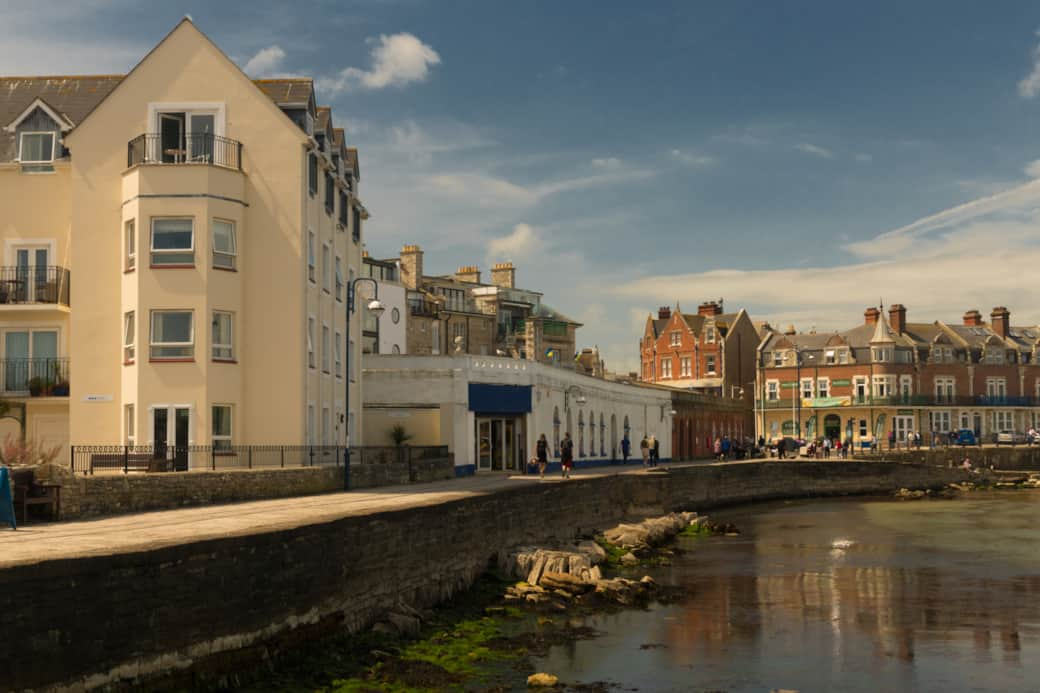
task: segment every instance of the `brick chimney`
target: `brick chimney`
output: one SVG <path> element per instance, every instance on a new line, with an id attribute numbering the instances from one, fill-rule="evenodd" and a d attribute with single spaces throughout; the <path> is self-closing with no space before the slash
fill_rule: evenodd
<path id="1" fill-rule="evenodd" d="M 889 308 L 889 325 L 896 334 L 903 334 L 906 330 L 906 308 L 901 304 L 892 304 Z"/>
<path id="2" fill-rule="evenodd" d="M 1010 311 L 1005 307 L 999 306 L 992 309 L 991 316 L 991 321 L 992 329 L 1002 338 L 1007 338 L 1010 331 Z"/>
<path id="3" fill-rule="evenodd" d="M 419 245 L 404 245 L 401 251 L 400 258 L 400 278 L 403 285 L 410 290 L 416 290 L 421 289 L 423 273 L 423 252 Z"/>
<path id="4" fill-rule="evenodd" d="M 459 267 L 454 276 L 456 280 L 465 282 L 476 283 L 480 283 L 480 272 L 477 266 L 473 265 Z"/>
<path id="5" fill-rule="evenodd" d="M 984 325 L 981 313 L 975 308 L 964 313 L 963 318 L 963 324 L 966 326 L 975 327 L 979 327 Z"/>
<path id="6" fill-rule="evenodd" d="M 494 264 L 491 270 L 491 284 L 505 288 L 515 288 L 515 269 L 512 262 L 504 262 Z"/>
<path id="7" fill-rule="evenodd" d="M 880 311 L 875 307 L 868 307 L 864 312 L 864 316 L 865 324 L 870 325 L 876 325 L 880 317 Z"/>
<path id="8" fill-rule="evenodd" d="M 671 316 L 671 311 L 669 306 L 660 306 L 658 313 L 658 318 L 662 320 L 668 320 Z"/>
<path id="9" fill-rule="evenodd" d="M 722 314 L 723 310 L 723 305 L 721 300 L 719 301 L 710 301 L 702 303 L 698 307 L 698 315 L 711 317 Z"/>

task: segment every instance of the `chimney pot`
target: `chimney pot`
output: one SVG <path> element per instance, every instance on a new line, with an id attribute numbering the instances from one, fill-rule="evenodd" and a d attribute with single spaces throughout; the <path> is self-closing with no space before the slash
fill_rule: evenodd
<path id="1" fill-rule="evenodd" d="M 875 307 L 868 307 L 864 312 L 865 324 L 870 325 L 875 325 L 878 321 L 880 315 L 880 311 Z"/>
<path id="2" fill-rule="evenodd" d="M 1006 339 L 1010 332 L 1010 313 L 1006 307 L 1002 306 L 992 308 L 991 317 L 992 329 L 1002 338 Z"/>
<path id="3" fill-rule="evenodd" d="M 671 312 L 670 307 L 666 306 L 660 306 L 658 313 L 659 319 L 664 320 L 671 318 Z"/>
<path id="4" fill-rule="evenodd" d="M 906 308 L 901 304 L 892 304 L 889 308 L 889 322 L 890 326 L 894 332 L 901 335 L 906 332 Z"/>
<path id="5" fill-rule="evenodd" d="M 507 288 L 515 288 L 515 268 L 512 262 L 501 262 L 493 265 L 491 272 L 491 283 L 497 286 Z"/>
<path id="6" fill-rule="evenodd" d="M 981 313 L 975 308 L 964 313 L 963 319 L 963 323 L 965 326 L 978 327 L 984 325 Z"/>
<path id="7" fill-rule="evenodd" d="M 700 304 L 698 307 L 698 315 L 707 316 L 716 316 L 722 314 L 723 308 L 721 301 L 708 301 Z"/>

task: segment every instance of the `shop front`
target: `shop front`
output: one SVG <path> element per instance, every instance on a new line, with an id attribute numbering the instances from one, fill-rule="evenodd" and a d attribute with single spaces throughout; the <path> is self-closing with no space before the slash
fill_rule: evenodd
<path id="1" fill-rule="evenodd" d="M 477 471 L 502 471 L 520 473 L 524 472 L 527 458 L 526 441 L 526 420 L 531 411 L 531 386 L 469 383 L 469 408 L 474 416 L 474 434 L 475 447 L 474 454 Z"/>

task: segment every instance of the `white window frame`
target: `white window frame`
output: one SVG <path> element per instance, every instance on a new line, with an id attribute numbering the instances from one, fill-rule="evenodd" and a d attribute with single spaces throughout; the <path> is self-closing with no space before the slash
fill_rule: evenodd
<path id="1" fill-rule="evenodd" d="M 331 358 L 331 353 L 330 345 L 331 331 L 328 323 L 323 322 L 321 335 L 321 351 L 322 349 L 321 360 L 322 372 L 326 374 L 330 374 Z"/>
<path id="2" fill-rule="evenodd" d="M 773 358 L 773 367 L 779 367 L 783 366 L 784 356 L 783 352 L 777 351 L 772 352 Z"/>
<path id="3" fill-rule="evenodd" d="M 661 357 L 661 378 L 672 378 L 672 360 L 671 356 Z"/>
<path id="4" fill-rule="evenodd" d="M 335 296 L 336 300 L 342 302 L 343 300 L 343 291 L 344 287 L 342 267 L 342 258 L 338 254 L 335 258 Z"/>
<path id="5" fill-rule="evenodd" d="M 317 260 L 316 255 L 316 238 L 314 230 L 309 230 L 307 240 L 308 280 L 312 283 L 316 283 L 316 264 Z"/>
<path id="6" fill-rule="evenodd" d="M 670 346 L 681 346 L 681 332 L 677 330 L 671 331 L 671 337 Z"/>
<path id="7" fill-rule="evenodd" d="M 766 397 L 767 401 L 779 401 L 780 385 L 779 380 L 770 379 L 766 381 Z"/>
<path id="8" fill-rule="evenodd" d="M 225 270 L 237 270 L 237 231 L 235 222 L 227 219 L 219 218 L 212 219 L 211 234 L 211 242 L 213 255 L 212 262 L 214 268 Z M 216 244 L 216 229 L 218 224 L 226 224 L 230 229 L 230 251 L 222 251 L 217 249 Z M 222 264 L 218 262 L 218 258 L 223 258 L 229 264 Z"/>
<path id="9" fill-rule="evenodd" d="M 852 393 L 852 398 L 865 398 L 870 397 L 870 393 L 869 378 L 866 376 L 854 376 L 852 383 L 853 388 Z M 862 389 L 862 394 L 859 393 Z"/>
<path id="10" fill-rule="evenodd" d="M 162 309 L 150 311 L 150 318 L 149 359 L 155 361 L 173 360 L 171 361 L 193 360 L 195 340 L 194 327 L 194 311 L 190 309 Z M 174 314 L 177 313 L 187 313 L 190 317 L 190 337 L 188 342 L 154 342 L 155 322 L 157 316 L 165 314 Z M 155 356 L 155 348 L 163 349 L 168 348 L 182 348 L 186 350 L 185 355 L 171 355 Z"/>
<path id="11" fill-rule="evenodd" d="M 812 377 L 806 378 L 804 377 L 800 379 L 799 390 L 802 399 L 812 399 L 814 396 L 814 382 Z"/>
<path id="12" fill-rule="evenodd" d="M 211 435 L 211 441 L 214 451 L 226 451 L 231 449 L 233 445 L 234 419 L 234 407 L 230 404 L 213 404 L 211 408 L 211 419 L 210 423 Z M 225 434 L 218 434 L 215 429 L 217 409 L 227 409 L 228 432 Z"/>
<path id="13" fill-rule="evenodd" d="M 872 380 L 872 393 L 874 397 L 890 397 L 894 396 L 895 376 L 891 375 L 875 375 Z"/>
<path id="14" fill-rule="evenodd" d="M 135 405 L 131 403 L 124 405 L 124 424 L 126 445 L 131 446 L 135 446 L 136 435 Z"/>
<path id="15" fill-rule="evenodd" d="M 708 343 L 715 343 L 716 339 L 716 331 L 714 325 L 708 325 L 705 329 L 705 341 Z"/>
<path id="16" fill-rule="evenodd" d="M 1010 410 L 995 410 L 993 413 L 994 433 L 998 433 L 1004 431 L 1015 431 L 1014 420 L 1014 412 Z"/>
<path id="17" fill-rule="evenodd" d="M 334 350 L 334 356 L 335 376 L 338 378 L 342 378 L 342 345 L 343 339 L 341 331 L 335 331 Z"/>
<path id="18" fill-rule="evenodd" d="M 952 376 L 939 376 L 934 379 L 934 388 L 936 400 L 941 402 L 952 403 L 956 390 L 956 379 Z"/>
<path id="19" fill-rule="evenodd" d="M 692 358 L 689 356 L 681 356 L 680 359 L 680 377 L 691 377 L 692 373 Z"/>
<path id="20" fill-rule="evenodd" d="M 219 361 L 230 362 L 235 360 L 234 340 L 235 317 L 232 311 L 215 310 L 212 312 L 211 335 L 211 357 L 213 361 Z M 217 336 L 215 327 L 218 321 L 218 317 L 226 317 L 228 324 L 228 337 L 229 341 L 219 343 L 215 340 Z"/>
<path id="21" fill-rule="evenodd" d="M 19 150 L 17 162 L 32 165 L 52 164 L 54 162 L 59 136 L 59 131 L 47 130 L 49 131 L 24 131 L 19 134 Z M 50 136 L 52 140 L 50 159 L 28 160 L 24 159 L 25 145 L 24 139 L 28 136 L 41 136 L 44 135 Z"/>
<path id="22" fill-rule="evenodd" d="M 315 333 L 316 327 L 316 321 L 314 315 L 309 315 L 307 321 L 307 328 L 306 332 L 307 346 L 308 368 L 312 370 L 316 369 L 315 346 L 316 337 Z"/>
<path id="23" fill-rule="evenodd" d="M 830 396 L 830 381 L 829 377 L 819 377 L 816 384 L 817 390 L 817 397 L 823 398 Z"/>
<path id="24" fill-rule="evenodd" d="M 994 398 L 1007 398 L 1007 378 L 991 376 L 986 378 L 986 391 L 987 397 Z"/>
<path id="25" fill-rule="evenodd" d="M 150 263 L 151 267 L 195 267 L 195 242 L 196 238 L 194 217 L 186 216 L 157 216 L 150 219 L 150 237 L 149 241 Z M 191 242 L 189 248 L 163 249 L 155 249 L 155 240 L 156 222 L 168 221 L 170 220 L 188 220 L 191 224 Z M 190 261 L 167 262 L 156 261 L 164 256 L 184 256 L 191 255 Z"/>
<path id="26" fill-rule="evenodd" d="M 899 375 L 899 395 L 903 397 L 909 397 L 913 395 L 913 377 L 910 375 Z"/>
<path id="27" fill-rule="evenodd" d="M 322 243 L 321 269 L 322 287 L 326 293 L 331 293 L 331 275 L 330 262 L 331 248 L 329 243 Z"/>
<path id="28" fill-rule="evenodd" d="M 835 365 L 837 362 L 837 351 L 834 349 L 826 349 L 825 352 L 825 364 L 830 365 Z"/>
<path id="29" fill-rule="evenodd" d="M 124 364 L 131 364 L 135 362 L 136 350 L 135 346 L 136 326 L 136 318 L 135 311 L 124 311 L 123 330 L 123 344 Z"/>
<path id="30" fill-rule="evenodd" d="M 128 272 L 136 269 L 136 219 L 132 218 L 124 221 L 124 253 L 125 263 L 124 270 Z"/>
<path id="31" fill-rule="evenodd" d="M 707 375 L 717 375 L 716 364 L 716 358 L 715 354 L 706 354 L 706 367 Z"/>

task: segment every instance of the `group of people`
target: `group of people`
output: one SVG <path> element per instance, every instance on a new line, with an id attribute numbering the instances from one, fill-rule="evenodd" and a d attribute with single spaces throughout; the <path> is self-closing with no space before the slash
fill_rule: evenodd
<path id="1" fill-rule="evenodd" d="M 640 443 L 640 448 L 644 467 L 657 467 L 660 457 L 660 443 L 653 434 L 643 437 Z M 574 444 L 569 431 L 565 433 L 559 445 L 559 454 L 563 478 L 569 478 L 574 463 Z M 550 450 L 545 434 L 541 434 L 536 443 L 535 457 L 531 461 L 532 465 L 536 465 L 538 469 L 540 478 L 543 478 L 549 461 Z M 631 455 L 631 443 L 626 433 L 620 444 L 623 459 L 626 463 Z"/>
<path id="2" fill-rule="evenodd" d="M 923 438 L 920 432 L 915 432 L 909 429 L 903 441 L 907 449 L 914 448 L 921 449 Z M 897 442 L 895 430 L 890 430 L 888 434 L 888 442 L 890 450 L 894 450 Z M 938 434 L 938 431 L 933 434 L 933 441 Z"/>

